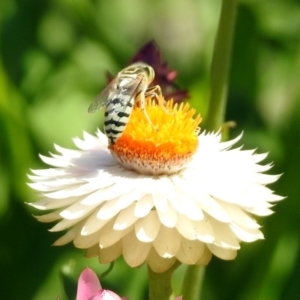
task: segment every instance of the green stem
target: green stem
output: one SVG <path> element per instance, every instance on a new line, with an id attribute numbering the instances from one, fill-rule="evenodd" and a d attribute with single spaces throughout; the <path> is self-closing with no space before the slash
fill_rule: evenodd
<path id="1" fill-rule="evenodd" d="M 184 279 L 182 290 L 183 299 L 194 300 L 199 300 L 201 295 L 202 285 L 204 277 L 205 272 L 205 268 L 206 267 L 202 266 L 192 265 L 194 266 L 188 266 Z"/>
<path id="2" fill-rule="evenodd" d="M 165 272 L 161 273 L 154 273 L 148 265 L 149 285 L 149 300 L 169 300 L 170 297 L 172 293 L 171 279 L 172 275 L 175 270 L 179 265 L 179 263 L 175 263 L 172 267 Z"/>
<path id="3" fill-rule="evenodd" d="M 211 74 L 211 91 L 206 127 L 210 131 L 215 131 L 220 129 L 224 121 L 226 104 L 227 93 L 228 89 L 229 71 L 233 36 L 236 17 L 237 5 L 238 0 L 223 0 L 222 4 L 221 13 L 215 44 L 212 61 Z"/>

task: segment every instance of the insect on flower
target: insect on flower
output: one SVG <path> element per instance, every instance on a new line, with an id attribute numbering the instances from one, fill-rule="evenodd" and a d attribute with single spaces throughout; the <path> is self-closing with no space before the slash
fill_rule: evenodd
<path id="1" fill-rule="evenodd" d="M 145 109 L 145 97 L 152 96 L 156 99 L 162 99 L 157 96 L 162 94 L 159 86 L 149 87 L 155 76 L 153 68 L 147 64 L 141 62 L 137 62 L 127 67 L 118 73 L 115 79 L 114 78 L 90 105 L 88 111 L 89 113 L 93 113 L 105 106 L 104 125 L 104 130 L 111 144 L 114 144 L 116 140 L 120 137 L 125 129 L 132 111 L 135 103 L 139 102 L 140 107 L 144 112 L 145 116 L 151 125 L 152 123 Z M 164 107 L 164 103 L 158 103 L 161 105 Z"/>

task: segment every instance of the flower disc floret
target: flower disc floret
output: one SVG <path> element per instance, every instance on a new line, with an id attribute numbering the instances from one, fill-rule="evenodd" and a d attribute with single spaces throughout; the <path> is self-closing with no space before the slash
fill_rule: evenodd
<path id="1" fill-rule="evenodd" d="M 165 107 L 156 104 L 154 100 L 148 99 L 144 111 L 136 104 L 134 108 L 129 121 L 125 130 L 121 137 L 113 144 L 109 147 L 112 153 L 115 157 L 125 168 L 136 171 L 143 174 L 155 175 L 170 174 L 174 173 L 186 166 L 191 159 L 198 146 L 198 136 L 199 130 L 198 126 L 201 120 L 200 114 L 193 118 L 195 110 L 189 108 L 189 104 L 174 105 L 173 101 L 168 101 Z M 147 114 L 149 119 L 145 118 Z"/>

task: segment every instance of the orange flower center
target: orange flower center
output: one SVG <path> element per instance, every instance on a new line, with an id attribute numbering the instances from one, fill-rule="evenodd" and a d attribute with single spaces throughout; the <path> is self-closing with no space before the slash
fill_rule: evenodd
<path id="1" fill-rule="evenodd" d="M 146 99 L 145 112 L 136 103 L 127 125 L 122 135 L 117 139 L 115 143 L 109 146 L 112 153 L 116 158 L 124 167 L 138 172 L 144 174 L 158 175 L 174 173 L 186 166 L 197 148 L 198 144 L 199 123 L 201 122 L 201 116 L 197 115 L 194 119 L 195 110 L 189 108 L 189 104 L 174 104 L 172 100 L 165 102 L 165 107 L 160 106 L 150 97 Z"/>

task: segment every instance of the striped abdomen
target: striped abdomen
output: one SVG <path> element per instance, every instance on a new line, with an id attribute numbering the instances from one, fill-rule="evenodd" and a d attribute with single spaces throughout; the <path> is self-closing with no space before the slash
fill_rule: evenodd
<path id="1" fill-rule="evenodd" d="M 121 136 L 124 131 L 126 127 L 133 109 L 134 101 L 134 97 L 124 105 L 121 105 L 119 111 L 117 108 L 121 102 L 119 98 L 115 98 L 110 101 L 107 105 L 105 109 L 104 120 L 104 130 L 110 142 L 110 144 L 114 144 L 117 139 Z"/>

